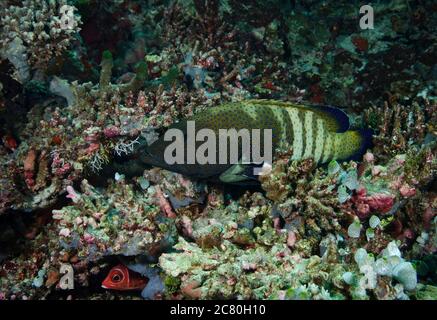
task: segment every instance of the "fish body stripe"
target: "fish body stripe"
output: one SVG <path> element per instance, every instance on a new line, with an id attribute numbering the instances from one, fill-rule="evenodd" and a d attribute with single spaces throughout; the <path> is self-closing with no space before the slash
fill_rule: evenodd
<path id="1" fill-rule="evenodd" d="M 329 132 L 327 132 L 327 136 L 325 142 L 323 153 L 323 158 L 322 162 L 324 163 L 328 162 L 329 158 L 330 160 L 332 156 L 333 142 L 333 133 Z"/>
<path id="2" fill-rule="evenodd" d="M 316 142 L 318 141 L 316 141 L 318 129 L 318 124 L 317 124 L 319 119 L 315 113 L 314 114 L 312 123 L 313 141 L 312 145 L 312 149 L 311 153 L 313 157 L 315 154 L 315 150 L 317 145 Z"/>
<path id="3" fill-rule="evenodd" d="M 245 114 L 249 117 L 251 121 L 257 121 L 257 109 L 252 105 L 247 105 L 246 108 L 247 108 Z"/>
<path id="4" fill-rule="evenodd" d="M 315 120 L 316 126 L 316 133 L 317 131 L 314 145 L 315 143 L 314 158 L 317 163 L 321 160 L 324 146 L 324 139 L 325 133 L 323 120 L 319 119 Z"/>
<path id="5" fill-rule="evenodd" d="M 292 124 L 293 134 L 293 142 L 292 146 L 293 150 L 292 160 L 297 160 L 301 158 L 303 146 L 303 142 L 302 137 L 303 131 L 302 124 L 299 117 L 299 111 L 296 109 L 291 109 L 291 108 L 287 110 Z"/>
<path id="6" fill-rule="evenodd" d="M 304 159 L 309 158 L 313 156 L 313 136 L 316 132 L 313 132 L 313 123 L 314 119 L 313 117 L 314 113 L 309 111 L 308 111 L 304 113 L 304 118 L 305 138 L 306 143 L 305 146 L 305 150 L 303 156 Z"/>
<path id="7" fill-rule="evenodd" d="M 285 134 L 285 139 L 286 143 L 290 144 L 290 146 L 293 142 L 293 128 L 290 116 L 285 108 L 281 108 L 282 116 L 283 120 L 284 118 Z"/>
<path id="8" fill-rule="evenodd" d="M 313 110 L 301 107 L 289 105 L 280 106 L 266 102 L 262 104 L 249 103 L 242 105 L 227 105 L 221 110 L 212 109 L 210 114 L 198 117 L 200 127 L 211 127 L 216 130 L 222 122 L 228 127 L 239 129 L 247 127 L 252 127 L 264 129 L 271 127 L 273 135 L 273 145 L 277 147 L 285 147 L 288 145 L 292 146 L 293 151 L 292 160 L 312 158 L 319 163 L 326 163 L 333 159 L 342 158 L 345 147 L 342 143 L 345 141 L 344 136 L 335 133 L 328 130 L 326 120 Z"/>
<path id="9" fill-rule="evenodd" d="M 307 130 L 306 126 L 305 125 L 305 115 L 306 111 L 298 110 L 298 115 L 302 128 L 302 137 L 301 135 L 302 141 L 302 152 L 300 157 L 301 159 L 305 151 L 306 146 Z"/>
<path id="10" fill-rule="evenodd" d="M 275 106 L 269 106 L 273 113 L 276 119 L 276 121 L 278 124 L 278 134 L 280 134 L 279 143 L 283 143 L 286 136 L 286 130 L 287 130 L 285 122 L 285 118 L 284 118 L 282 113 L 282 109 L 279 108 Z"/>

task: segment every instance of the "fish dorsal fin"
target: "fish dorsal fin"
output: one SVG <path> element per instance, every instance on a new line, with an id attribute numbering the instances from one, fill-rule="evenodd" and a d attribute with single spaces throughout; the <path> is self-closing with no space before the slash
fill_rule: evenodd
<path id="1" fill-rule="evenodd" d="M 244 101 L 244 102 L 255 105 L 272 105 L 276 106 L 283 107 L 295 108 L 305 110 L 310 110 L 314 112 L 321 117 L 325 121 L 326 125 L 326 129 L 331 132 L 335 132 L 340 133 L 344 132 L 348 130 L 350 126 L 349 119 L 348 115 L 340 109 L 332 106 L 318 105 L 306 105 L 274 100 L 262 99 L 252 99 Z"/>
<path id="2" fill-rule="evenodd" d="M 325 120 L 327 122 L 328 130 L 340 133 L 346 132 L 350 127 L 349 116 L 342 110 L 336 107 L 331 106 L 319 105 L 311 105 L 307 107 L 309 108 L 318 110 L 315 112 L 321 115 Z"/>

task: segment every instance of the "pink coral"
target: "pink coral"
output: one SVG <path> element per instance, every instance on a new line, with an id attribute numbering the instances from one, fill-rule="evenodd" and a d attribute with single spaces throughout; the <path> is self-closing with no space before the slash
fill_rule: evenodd
<path id="1" fill-rule="evenodd" d="M 97 143 L 92 143 L 87 147 L 89 148 L 85 149 L 85 154 L 89 155 L 94 153 L 94 152 L 100 148 L 100 145 Z"/>
<path id="2" fill-rule="evenodd" d="M 93 236 L 88 233 L 85 233 L 84 236 L 84 240 L 89 244 L 90 244 L 94 243 L 95 239 Z"/>
<path id="3" fill-rule="evenodd" d="M 394 201 L 394 196 L 388 194 L 384 194 L 383 193 L 379 194 L 375 194 L 369 197 L 367 197 L 367 202 L 372 210 L 377 211 L 384 213 L 387 213 L 393 207 Z"/>
<path id="4" fill-rule="evenodd" d="M 370 212 L 370 206 L 366 203 L 358 203 L 356 207 L 357 207 L 357 214 L 360 218 L 364 218 L 368 216 L 369 216 Z"/>
<path id="5" fill-rule="evenodd" d="M 360 188 L 353 197 L 352 200 L 355 204 L 357 209 L 357 214 L 360 218 L 364 218 L 368 216 L 372 212 L 377 212 L 386 213 L 392 209 L 394 202 L 394 196 L 390 194 L 382 193 L 378 193 L 370 195 L 367 195 L 367 192 L 365 188 Z"/>
<path id="6" fill-rule="evenodd" d="M 408 185 L 409 184 L 403 184 L 399 190 L 400 193 L 404 198 L 408 198 L 413 196 L 417 193 L 416 192 L 415 188 Z"/>
<path id="7" fill-rule="evenodd" d="M 372 176 L 376 176 L 380 175 L 382 171 L 382 167 L 380 166 L 373 166 L 371 170 L 372 174 Z"/>
<path id="8" fill-rule="evenodd" d="M 112 126 L 106 127 L 103 131 L 104 134 L 106 138 L 111 138 L 119 136 L 120 134 L 121 133 L 119 128 L 113 125 Z"/>
<path id="9" fill-rule="evenodd" d="M 288 233 L 287 240 L 287 244 L 289 247 L 293 247 L 295 244 L 297 240 L 297 238 L 295 232 L 290 230 Z"/>
<path id="10" fill-rule="evenodd" d="M 72 199 L 73 201 L 77 201 L 78 200 L 80 196 L 77 193 L 72 186 L 67 186 L 66 190 L 67 192 L 68 193 L 66 197 Z"/>
<path id="11" fill-rule="evenodd" d="M 72 165 L 64 160 L 65 159 L 62 159 L 58 153 L 53 154 L 52 168 L 54 172 L 57 176 L 62 176 L 69 172 L 72 168 Z"/>
<path id="12" fill-rule="evenodd" d="M 430 206 L 428 206 L 423 214 L 422 218 L 425 229 L 428 230 L 431 226 L 431 222 L 435 215 L 435 213 L 432 207 Z"/>
<path id="13" fill-rule="evenodd" d="M 146 96 L 144 92 L 145 91 L 140 91 L 138 94 L 137 102 L 137 106 L 142 109 L 149 109 L 147 105 L 147 101 Z"/>
<path id="14" fill-rule="evenodd" d="M 412 239 L 415 237 L 415 234 L 413 230 L 409 229 L 405 229 L 403 232 L 403 236 L 406 238 L 411 240 Z"/>
<path id="15" fill-rule="evenodd" d="M 65 163 L 62 167 L 58 168 L 55 170 L 55 174 L 59 176 L 63 176 L 64 175 L 70 171 L 72 167 L 70 163 Z"/>
<path id="16" fill-rule="evenodd" d="M 25 159 L 24 160 L 23 164 L 24 168 L 24 174 L 26 185 L 30 188 L 32 188 L 35 184 L 35 179 L 34 179 L 36 160 L 37 154 L 35 150 L 31 149 L 27 154 Z"/>
<path id="17" fill-rule="evenodd" d="M 99 135 L 96 133 L 92 133 L 88 135 L 87 135 L 84 140 L 88 142 L 97 142 L 99 139 Z"/>
<path id="18" fill-rule="evenodd" d="M 190 218 L 184 215 L 181 220 L 182 230 L 185 236 L 192 238 L 193 234 L 193 229 L 192 222 Z"/>
<path id="19" fill-rule="evenodd" d="M 172 218 L 176 218 L 176 215 L 173 210 L 169 202 L 164 195 L 160 187 L 159 186 L 155 186 L 156 194 L 157 197 L 159 202 L 159 205 L 161 209 L 161 211 L 165 213 L 167 217 Z"/>
<path id="20" fill-rule="evenodd" d="M 369 163 L 374 162 L 375 159 L 373 154 L 369 152 L 368 152 L 363 156 L 365 157 L 363 157 L 365 161 Z"/>

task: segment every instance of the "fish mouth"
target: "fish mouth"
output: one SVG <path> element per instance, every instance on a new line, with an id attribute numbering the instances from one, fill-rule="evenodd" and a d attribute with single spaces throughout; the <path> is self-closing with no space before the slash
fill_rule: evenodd
<path id="1" fill-rule="evenodd" d="M 101 287 L 105 289 L 110 289 L 108 287 L 102 284 Z"/>

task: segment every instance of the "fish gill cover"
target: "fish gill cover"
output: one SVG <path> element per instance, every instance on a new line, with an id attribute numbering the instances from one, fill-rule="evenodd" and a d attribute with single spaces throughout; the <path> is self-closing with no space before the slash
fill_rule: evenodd
<path id="1" fill-rule="evenodd" d="M 436 2 L 388 0 L 363 7 L 359 2 L 311 1 L 170 0 L 166 1 L 29 0 L 19 1 L 0 1 L 0 300 L 65 299 L 437 299 L 437 230 L 436 157 L 437 93 Z M 240 163 L 225 167 L 205 165 L 183 171 L 162 162 L 162 136 L 171 128 L 184 126 L 188 119 L 207 119 L 202 128 L 273 128 L 274 153 L 273 162 L 262 164 L 261 175 L 251 176 L 248 164 Z"/>

